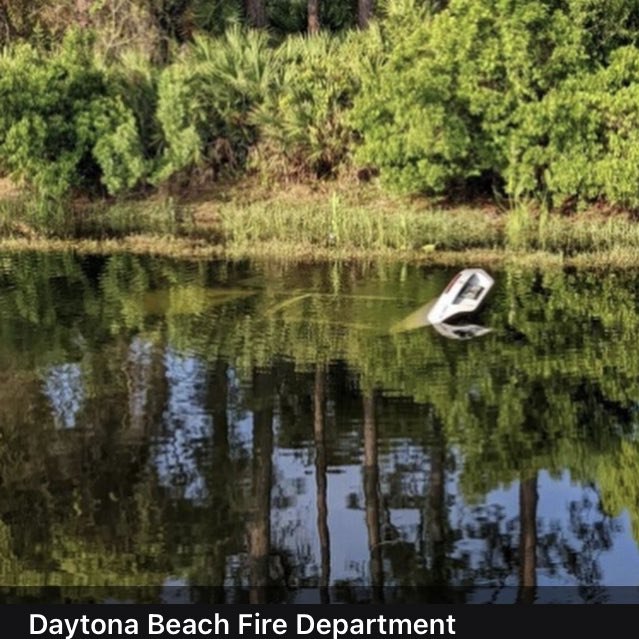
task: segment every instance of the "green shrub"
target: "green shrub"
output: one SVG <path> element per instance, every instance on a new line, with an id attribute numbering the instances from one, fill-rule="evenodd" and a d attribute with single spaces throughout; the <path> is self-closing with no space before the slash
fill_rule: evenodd
<path id="1" fill-rule="evenodd" d="M 145 175 L 147 167 L 142 151 L 136 120 L 132 111 L 125 106 L 121 99 L 106 98 L 94 101 L 90 110 L 85 116 L 84 123 L 89 137 L 94 133 L 95 139 L 92 151 L 93 158 L 97 163 L 102 174 L 100 179 L 111 195 L 133 189 Z"/>
<path id="2" fill-rule="evenodd" d="M 140 140 L 143 156 L 147 160 L 149 169 L 153 166 L 161 151 L 162 143 L 162 132 L 157 118 L 158 98 L 158 83 L 161 69 L 149 59 L 148 55 L 144 55 L 135 50 L 124 51 L 113 63 L 106 67 L 109 84 L 113 93 L 120 96 L 126 107 L 133 113 Z"/>
<path id="3" fill-rule="evenodd" d="M 527 116 L 512 137 L 512 155 L 508 173 L 511 190 L 520 193 L 542 190 L 548 194 L 555 206 L 574 198 L 587 202 L 604 199 L 610 203 L 639 209 L 639 51 L 634 47 L 621 47 L 610 54 L 610 64 L 590 73 L 583 73 L 566 80 L 529 108 Z"/>
<path id="4" fill-rule="evenodd" d="M 16 178 L 33 186 L 40 195 L 59 199 L 75 187 L 93 190 L 102 185 L 112 194 L 136 185 L 144 176 L 145 166 L 140 156 L 139 139 L 133 116 L 120 97 L 110 92 L 104 72 L 95 65 L 90 40 L 73 31 L 65 39 L 60 49 L 53 52 L 44 52 L 27 45 L 20 45 L 4 53 L 0 59 L 0 164 Z"/>
<path id="5" fill-rule="evenodd" d="M 164 70 L 159 79 L 157 115 L 165 141 L 165 147 L 160 168 L 155 177 L 156 181 L 163 181 L 178 173 L 204 167 L 217 171 L 226 165 L 240 166 L 246 158 L 249 149 L 256 139 L 256 129 L 251 119 L 252 114 L 273 89 L 276 79 L 272 50 L 268 46 L 267 36 L 263 33 L 232 28 L 222 38 L 196 37 L 194 44 L 186 50 L 179 60 Z"/>
<path id="6" fill-rule="evenodd" d="M 639 3 L 616 0 L 603 6 L 594 0 L 451 0 L 447 8 L 434 14 L 424 9 L 416 19 L 414 1 L 398 0 L 392 4 L 410 6 L 410 16 L 400 11 L 390 12 L 386 32 L 388 55 L 380 73 L 365 75 L 362 90 L 355 102 L 353 121 L 365 140 L 357 155 L 360 162 L 378 165 L 387 184 L 400 190 L 442 193 L 456 185 L 478 179 L 503 186 L 514 195 L 543 187 L 546 160 L 543 147 L 544 119 L 553 120 L 552 95 L 571 78 L 590 73 L 609 60 L 615 48 L 634 39 Z M 568 106 L 577 119 L 589 116 L 576 100 Z M 541 144 L 530 150 L 521 142 L 537 135 Z"/>
<path id="7" fill-rule="evenodd" d="M 353 146 L 354 132 L 346 118 L 359 84 L 358 60 L 373 37 L 369 35 L 340 40 L 324 34 L 308 38 L 301 36 L 288 38 L 277 51 L 277 61 L 280 71 L 279 89 L 262 105 L 256 115 L 260 136 L 260 146 L 257 154 L 261 168 L 269 172 L 302 175 L 324 176 L 335 174 L 342 165 L 347 162 Z"/>
<path id="8" fill-rule="evenodd" d="M 399 191 L 443 192 L 456 180 L 478 175 L 490 168 L 493 162 L 489 138 L 482 129 L 480 117 L 471 111 L 468 101 L 460 95 L 461 74 L 467 74 L 460 64 L 465 56 L 472 60 L 477 53 L 471 51 L 475 42 L 484 41 L 490 46 L 489 33 L 478 34 L 473 17 L 462 27 L 460 18 L 448 11 L 434 16 L 413 6 L 417 13 L 415 19 L 404 20 L 402 13 L 390 14 L 384 31 L 389 56 L 379 71 L 364 76 L 360 93 L 356 98 L 352 118 L 353 124 L 361 133 L 364 140 L 356 155 L 358 162 L 379 166 L 384 182 Z"/>

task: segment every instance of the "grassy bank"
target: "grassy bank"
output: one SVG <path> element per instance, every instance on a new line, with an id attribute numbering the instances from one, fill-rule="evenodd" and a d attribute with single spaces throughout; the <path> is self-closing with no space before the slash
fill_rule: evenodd
<path id="1" fill-rule="evenodd" d="M 448 265 L 478 264 L 492 266 L 513 262 L 532 265 L 568 265 L 597 268 L 613 267 L 624 268 L 639 267 L 639 225 L 628 213 L 592 211 L 569 215 L 551 214 L 525 203 L 497 205 L 480 203 L 470 206 L 453 206 L 421 199 L 391 198 L 382 194 L 374 186 L 315 189 L 297 186 L 273 192 L 254 184 L 246 183 L 184 197 L 154 196 L 148 199 L 101 203 L 76 202 L 43 218 L 39 208 L 16 193 L 0 201 L 0 249 L 8 251 L 27 250 L 70 250 L 87 253 L 126 252 L 196 258 L 268 258 L 310 261 L 380 259 Z"/>

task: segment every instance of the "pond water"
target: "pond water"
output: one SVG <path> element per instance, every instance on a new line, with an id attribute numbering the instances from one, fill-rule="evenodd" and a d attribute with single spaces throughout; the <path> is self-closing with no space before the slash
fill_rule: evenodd
<path id="1" fill-rule="evenodd" d="M 635 274 L 508 270 L 491 272 L 497 283 L 475 323 L 492 330 L 471 340 L 450 339 L 430 327 L 396 332 L 397 323 L 442 291 L 453 271 L 400 266 L 324 265 L 318 266 L 174 261 L 130 256 L 93 257 L 23 254 L 0 256 L 0 578 L 6 597 L 27 596 L 160 600 L 313 600 L 598 601 L 639 596 L 639 282 Z"/>

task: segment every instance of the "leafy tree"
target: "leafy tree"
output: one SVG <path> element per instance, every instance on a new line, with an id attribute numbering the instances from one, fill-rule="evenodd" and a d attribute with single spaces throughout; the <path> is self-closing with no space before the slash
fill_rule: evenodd
<path id="1" fill-rule="evenodd" d="M 95 190 L 101 184 L 112 194 L 135 187 L 145 174 L 146 166 L 140 155 L 140 143 L 134 115 L 125 105 L 121 98 L 110 91 L 105 73 L 96 66 L 90 40 L 76 32 L 70 32 L 60 49 L 51 54 L 24 44 L 5 52 L 0 60 L 0 93 L 3 109 L 0 115 L 0 163 L 16 177 L 30 184 L 41 194 L 59 198 L 76 186 Z"/>
<path id="2" fill-rule="evenodd" d="M 592 0 L 548 0 L 524 1 L 452 0 L 444 10 L 436 10 L 397 0 L 389 6 L 385 33 L 389 53 L 381 72 L 365 75 L 362 92 L 356 100 L 353 120 L 365 140 L 359 152 L 359 161 L 379 166 L 387 183 L 401 190 L 441 193 L 457 185 L 467 185 L 473 181 L 504 186 L 510 194 L 555 186 L 545 179 L 545 139 L 555 126 L 557 137 L 573 123 L 546 125 L 550 104 L 543 103 L 565 83 L 564 101 L 555 110 L 565 108 L 573 78 L 595 71 L 598 65 L 612 58 L 615 48 L 633 41 L 638 11 L 636 4 L 613 3 L 608 14 Z M 535 131 L 540 144 L 526 152 L 526 130 Z M 579 117 L 580 107 L 575 99 L 568 110 Z M 597 153 L 596 147 L 589 148 L 587 157 Z"/>

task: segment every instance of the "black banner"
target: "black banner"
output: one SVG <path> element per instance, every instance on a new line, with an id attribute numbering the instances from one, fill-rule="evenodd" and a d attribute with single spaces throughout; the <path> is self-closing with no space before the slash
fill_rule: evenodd
<path id="1" fill-rule="evenodd" d="M 116 604 L 95 606 L 33 605 L 19 605 L 1 607 L 4 630 L 13 639 L 83 639 L 87 637 L 201 638 L 212 637 L 275 639 L 305 638 L 310 639 L 340 639 L 354 637 L 423 637 L 436 636 L 510 638 L 525 631 L 527 636 L 545 638 L 568 632 L 584 636 L 595 636 L 615 630 L 615 635 L 623 636 L 623 628 L 632 633 L 639 607 L 618 605 L 604 606 L 566 605 L 550 606 L 394 605 L 385 606 L 361 605 L 328 606 L 240 605 L 217 606 L 195 605 L 152 606 Z"/>

